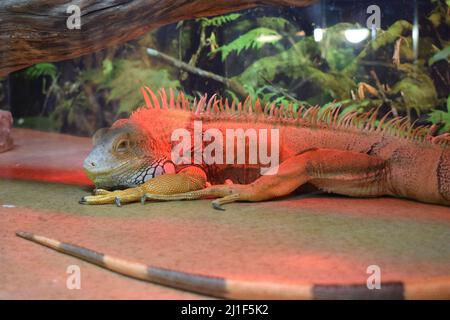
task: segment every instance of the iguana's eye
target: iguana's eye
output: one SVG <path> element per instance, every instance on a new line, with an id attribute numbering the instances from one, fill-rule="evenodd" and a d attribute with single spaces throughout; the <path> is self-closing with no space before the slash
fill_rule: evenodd
<path id="1" fill-rule="evenodd" d="M 116 152 L 122 153 L 126 152 L 129 148 L 130 144 L 130 141 L 126 139 L 122 140 L 120 140 L 116 145 L 116 149 L 115 147 Z"/>

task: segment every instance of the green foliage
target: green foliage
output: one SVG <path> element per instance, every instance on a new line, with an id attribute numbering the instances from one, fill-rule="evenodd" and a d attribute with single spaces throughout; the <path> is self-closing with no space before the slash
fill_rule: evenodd
<path id="1" fill-rule="evenodd" d="M 202 18 L 195 20 L 201 22 L 202 27 L 211 27 L 209 26 L 219 27 L 238 19 L 242 15 L 237 13 L 231 13 L 233 14 L 224 15 L 211 18 Z"/>
<path id="2" fill-rule="evenodd" d="M 323 38 L 320 44 L 317 44 L 319 49 L 321 52 L 321 56 L 326 60 L 328 65 L 333 72 L 337 72 L 342 70 L 352 63 L 355 58 L 355 50 L 353 46 L 348 44 L 347 40 L 345 39 L 344 32 L 345 30 L 359 28 L 359 26 L 354 24 L 346 23 L 341 23 L 334 26 L 327 28 Z"/>
<path id="3" fill-rule="evenodd" d="M 314 62 L 321 54 L 318 46 L 312 37 L 308 37 L 294 44 L 291 48 L 273 56 L 265 57 L 256 61 L 251 65 L 241 74 L 235 77 L 236 81 L 252 86 L 258 87 L 266 85 L 268 81 L 274 81 L 277 76 L 289 77 L 295 84 L 303 79 L 313 84 L 316 89 L 322 92 L 326 97 L 340 100 L 350 98 L 350 91 L 357 86 L 351 78 L 336 72 L 322 71 Z M 311 101 L 311 103 L 323 103 L 323 97 L 318 97 L 319 101 Z"/>
<path id="4" fill-rule="evenodd" d="M 340 115 L 341 117 L 351 112 L 355 112 L 360 113 L 364 112 L 376 106 L 376 105 L 375 101 L 372 101 L 368 99 L 361 100 L 357 100 L 348 99 L 344 100 L 331 102 L 325 104 L 320 108 L 319 115 L 321 115 L 325 109 L 332 105 L 334 109 L 335 108 L 341 108 Z"/>
<path id="5" fill-rule="evenodd" d="M 381 32 L 374 41 L 371 42 L 371 46 L 373 50 L 377 50 L 382 47 L 393 43 L 400 37 L 407 32 L 412 30 L 412 24 L 405 20 L 400 20 L 396 22 L 385 31 Z"/>
<path id="6" fill-rule="evenodd" d="M 381 30 L 373 41 L 370 41 L 368 46 L 366 46 L 354 60 L 346 67 L 345 72 L 349 74 L 355 73 L 360 65 L 360 61 L 367 57 L 369 53 L 374 52 L 394 43 L 407 32 L 412 31 L 412 24 L 405 20 L 397 21 L 385 31 Z"/>
<path id="7" fill-rule="evenodd" d="M 418 114 L 429 110 L 438 104 L 438 99 L 436 89 L 433 80 L 420 68 L 411 64 L 403 64 L 401 68 L 405 73 L 401 80 L 394 85 L 391 91 L 392 94 L 397 94 L 402 96 L 403 103 L 399 105 L 404 111 L 406 107 L 415 109 Z"/>
<path id="8" fill-rule="evenodd" d="M 428 63 L 430 66 L 439 61 L 448 59 L 448 58 L 450 55 L 450 46 L 447 46 L 447 47 L 441 50 L 435 54 L 430 58 Z"/>
<path id="9" fill-rule="evenodd" d="M 104 59 L 102 63 L 103 74 L 107 77 L 108 77 L 112 74 L 113 70 L 113 62 L 109 59 Z"/>
<path id="10" fill-rule="evenodd" d="M 449 7 L 450 7 L 450 0 L 445 0 L 445 4 L 440 0 L 432 0 L 436 7 L 428 17 L 428 19 L 435 28 L 437 28 L 443 23 L 444 23 L 448 26 L 450 23 L 450 18 L 447 12 Z"/>
<path id="11" fill-rule="evenodd" d="M 281 17 L 260 17 L 256 19 L 258 24 L 258 25 L 275 30 L 282 30 L 289 29 L 289 31 L 291 31 L 295 32 L 295 27 L 287 20 Z"/>
<path id="12" fill-rule="evenodd" d="M 266 44 L 271 44 L 275 43 L 281 39 L 281 35 L 276 31 L 268 28 L 260 27 L 251 30 L 229 43 L 220 47 L 215 51 L 213 53 L 221 52 L 222 62 L 226 59 L 228 55 L 234 51 L 239 55 L 243 50 L 252 49 L 258 49 L 262 48 Z"/>
<path id="13" fill-rule="evenodd" d="M 29 79 L 35 79 L 41 77 L 48 76 L 52 78 L 56 78 L 57 73 L 57 69 L 55 65 L 51 63 L 39 63 L 30 67 L 25 70 L 25 76 Z"/>
<path id="14" fill-rule="evenodd" d="M 437 110 L 433 110 L 430 114 L 428 120 L 435 124 L 442 123 L 445 125 L 441 128 L 441 132 L 450 132 L 450 96 L 449 94 L 447 101 L 447 110 L 445 111 Z"/>
<path id="15" fill-rule="evenodd" d="M 252 103 L 255 104 L 256 100 L 259 100 L 262 105 L 274 103 L 279 106 L 292 104 L 294 110 L 297 110 L 299 103 L 293 101 L 284 95 L 283 92 L 275 92 L 273 87 L 268 85 L 261 86 L 256 88 L 248 85 L 244 85 L 244 87 L 248 93 L 252 100 Z M 300 102 L 303 104 L 308 104 L 305 102 Z"/>
<path id="16" fill-rule="evenodd" d="M 102 69 L 84 73 L 84 80 L 91 81 L 100 87 L 98 88 L 108 89 L 109 93 L 107 97 L 108 102 L 115 100 L 121 101 L 118 113 L 132 111 L 142 104 L 142 97 L 139 88 L 144 85 L 154 88 L 158 88 L 163 87 L 168 88 L 170 87 L 175 89 L 180 87 L 179 81 L 171 79 L 169 72 L 165 69 L 157 69 L 149 66 L 145 66 L 143 62 L 139 61 L 124 59 L 116 59 L 113 64 L 105 60 L 102 65 Z"/>
<path id="17" fill-rule="evenodd" d="M 16 119 L 14 119 L 14 127 L 25 128 L 35 129 L 43 131 L 53 131 L 59 129 L 57 125 L 52 119 L 48 117 L 39 116 L 36 116 L 32 117 L 28 117 Z"/>

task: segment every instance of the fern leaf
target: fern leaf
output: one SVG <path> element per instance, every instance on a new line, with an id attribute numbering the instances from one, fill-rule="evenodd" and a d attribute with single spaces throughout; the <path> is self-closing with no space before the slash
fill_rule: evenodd
<path id="1" fill-rule="evenodd" d="M 261 27 L 253 29 L 246 33 L 242 35 L 228 44 L 220 47 L 215 51 L 213 53 L 221 52 L 222 62 L 228 57 L 228 55 L 234 51 L 238 54 L 243 50 L 254 49 L 258 49 L 262 48 L 266 44 L 271 44 L 275 43 L 281 39 L 281 35 L 276 31 L 268 28 Z"/>

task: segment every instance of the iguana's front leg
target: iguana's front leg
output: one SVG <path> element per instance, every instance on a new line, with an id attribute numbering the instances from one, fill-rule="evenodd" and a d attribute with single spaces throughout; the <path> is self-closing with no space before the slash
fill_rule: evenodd
<path id="1" fill-rule="evenodd" d="M 371 196 L 380 195 L 385 192 L 384 177 L 386 162 L 379 158 L 355 152 L 325 149 L 313 149 L 293 157 L 280 164 L 277 174 L 271 175 L 266 175 L 247 185 L 234 184 L 214 185 L 205 189 L 178 194 L 166 195 L 146 193 L 145 198 L 156 200 L 190 200 L 208 197 L 219 197 L 211 203 L 215 209 L 224 210 L 222 204 L 238 201 L 263 201 L 287 195 L 308 181 L 320 188 L 352 196 Z"/>
<path id="2" fill-rule="evenodd" d="M 205 188 L 206 184 L 206 175 L 203 170 L 194 166 L 186 168 L 175 174 L 167 174 L 155 177 L 138 187 L 114 191 L 109 191 L 101 189 L 96 189 L 93 196 L 84 196 L 80 201 L 81 204 L 89 204 L 94 205 L 115 203 L 118 206 L 124 203 L 136 202 L 140 201 L 146 193 L 157 194 L 164 194 L 166 195 L 182 193 Z"/>

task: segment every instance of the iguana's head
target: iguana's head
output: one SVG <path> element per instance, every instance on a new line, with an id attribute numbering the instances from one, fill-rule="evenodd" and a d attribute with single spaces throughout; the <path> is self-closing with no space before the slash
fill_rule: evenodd
<path id="1" fill-rule="evenodd" d="M 97 188 L 109 189 L 135 187 L 156 176 L 161 174 L 174 172 L 174 165 L 164 157 L 157 156 L 148 148 L 148 144 L 143 133 L 130 123 L 119 126 L 114 126 L 108 129 L 104 128 L 97 131 L 93 137 L 93 149 L 84 161 L 84 168 L 88 176 L 94 183 Z"/>

